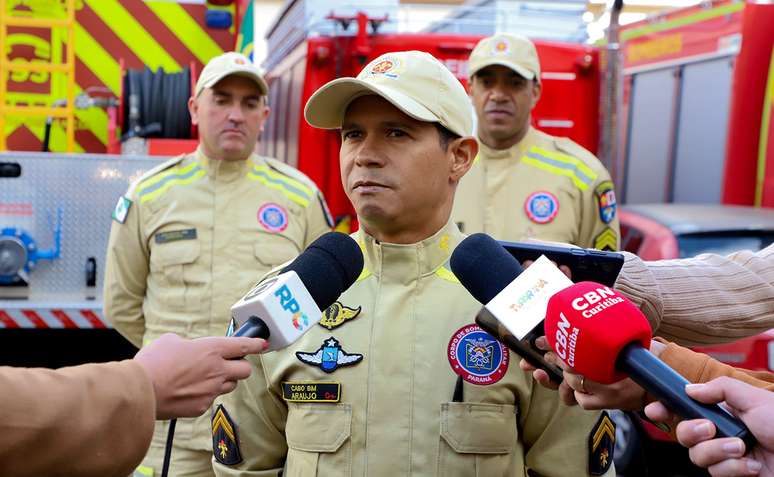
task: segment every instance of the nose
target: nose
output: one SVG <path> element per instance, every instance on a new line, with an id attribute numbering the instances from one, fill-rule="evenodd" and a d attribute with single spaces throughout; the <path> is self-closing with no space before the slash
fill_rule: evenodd
<path id="1" fill-rule="evenodd" d="M 228 120 L 235 123 L 240 123 L 245 120 L 245 116 L 242 110 L 242 108 L 239 104 L 235 104 L 230 107 L 228 111 Z"/>
<path id="2" fill-rule="evenodd" d="M 377 141 L 368 136 L 362 140 L 354 152 L 353 150 L 355 165 L 359 167 L 382 167 L 384 164 L 384 159 L 380 153 L 379 155 L 379 149 L 377 146 Z"/>

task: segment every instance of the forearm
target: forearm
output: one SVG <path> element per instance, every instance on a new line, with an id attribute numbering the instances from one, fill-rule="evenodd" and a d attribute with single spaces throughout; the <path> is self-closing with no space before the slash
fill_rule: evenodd
<path id="1" fill-rule="evenodd" d="M 756 334 L 774 327 L 774 247 L 770 247 L 756 254 L 749 252 L 739 252 L 726 257 L 715 255 L 706 255 L 690 259 L 644 262 L 632 254 L 626 254 L 626 261 L 615 287 L 639 306 L 650 322 L 655 334 L 683 345 L 695 345 L 728 342 Z"/>
<path id="2" fill-rule="evenodd" d="M 150 380 L 140 366 L 130 360 L 118 363 L 92 364 L 57 370 L 0 368 L 0 385 L 7 400 L 0 410 L 0 474 L 20 477 L 45 475 L 51 477 L 70 475 L 104 477 L 129 475 L 145 454 L 152 435 L 155 415 L 155 398 Z"/>

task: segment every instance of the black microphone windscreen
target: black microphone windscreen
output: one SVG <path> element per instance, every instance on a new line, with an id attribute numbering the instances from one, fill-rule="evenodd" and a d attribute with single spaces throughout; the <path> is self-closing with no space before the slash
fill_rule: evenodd
<path id="1" fill-rule="evenodd" d="M 477 233 L 466 238 L 458 245 L 452 254 L 450 262 L 453 273 L 476 300 L 483 304 L 487 304 L 522 272 L 522 268 L 516 259 L 506 251 L 504 247 L 488 235 L 481 233 Z"/>
<path id="2" fill-rule="evenodd" d="M 339 232 L 328 232 L 314 241 L 294 260 L 281 272 L 295 271 L 321 311 L 324 310 L 334 303 L 338 297 L 352 285 L 361 273 L 364 265 L 362 250 L 355 241 L 347 235 Z"/>

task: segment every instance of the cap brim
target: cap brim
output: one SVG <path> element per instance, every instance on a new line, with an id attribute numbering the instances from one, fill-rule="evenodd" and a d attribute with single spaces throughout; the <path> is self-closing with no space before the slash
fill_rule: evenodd
<path id="1" fill-rule="evenodd" d="M 237 69 L 224 73 L 224 74 L 215 76 L 201 85 L 200 91 L 204 89 L 213 87 L 216 84 L 223 79 L 229 76 L 239 76 L 247 78 L 254 81 L 259 86 L 260 94 L 264 96 L 268 94 L 268 86 L 264 79 L 261 76 L 250 70 L 241 70 Z"/>
<path id="2" fill-rule="evenodd" d="M 345 111 L 349 104 L 358 97 L 374 94 L 383 98 L 409 116 L 420 121 L 431 122 L 440 122 L 440 118 L 428 109 L 409 96 L 394 89 L 382 85 L 378 85 L 354 78 L 339 78 L 327 84 L 314 93 L 305 106 L 304 115 L 307 122 L 312 126 L 325 129 L 337 129 L 341 127 Z"/>
<path id="3" fill-rule="evenodd" d="M 481 70 L 489 66 L 498 65 L 506 67 L 514 71 L 528 80 L 535 79 L 535 74 L 527 69 L 506 60 L 491 59 L 481 64 L 476 66 L 476 68 L 469 71 L 469 77 L 471 78 L 477 73 Z"/>

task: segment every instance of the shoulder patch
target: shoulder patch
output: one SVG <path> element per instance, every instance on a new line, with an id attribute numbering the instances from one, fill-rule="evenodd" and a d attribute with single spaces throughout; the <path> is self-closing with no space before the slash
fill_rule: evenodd
<path id="1" fill-rule="evenodd" d="M 613 229 L 609 227 L 605 227 L 594 239 L 593 248 L 600 250 L 607 251 L 613 251 L 617 250 L 617 245 L 618 237 L 616 233 Z"/>
<path id="2" fill-rule="evenodd" d="M 237 433 L 237 427 L 222 404 L 219 404 L 216 409 L 211 422 L 212 432 L 213 454 L 216 460 L 222 464 L 229 466 L 239 464 L 242 460 Z"/>
<path id="3" fill-rule="evenodd" d="M 595 476 L 602 475 L 609 469 L 613 462 L 615 442 L 615 425 L 606 411 L 602 411 L 599 419 L 592 429 L 588 441 L 589 450 L 588 463 L 589 474 Z"/>
<path id="4" fill-rule="evenodd" d="M 614 190 L 614 186 L 612 181 L 607 180 L 600 183 L 595 189 L 595 196 L 599 212 L 600 220 L 606 224 L 611 222 L 615 218 L 617 209 L 617 203 Z"/>
<path id="5" fill-rule="evenodd" d="M 121 224 L 125 223 L 129 210 L 133 202 L 125 196 L 120 196 L 112 214 L 112 219 Z"/>

